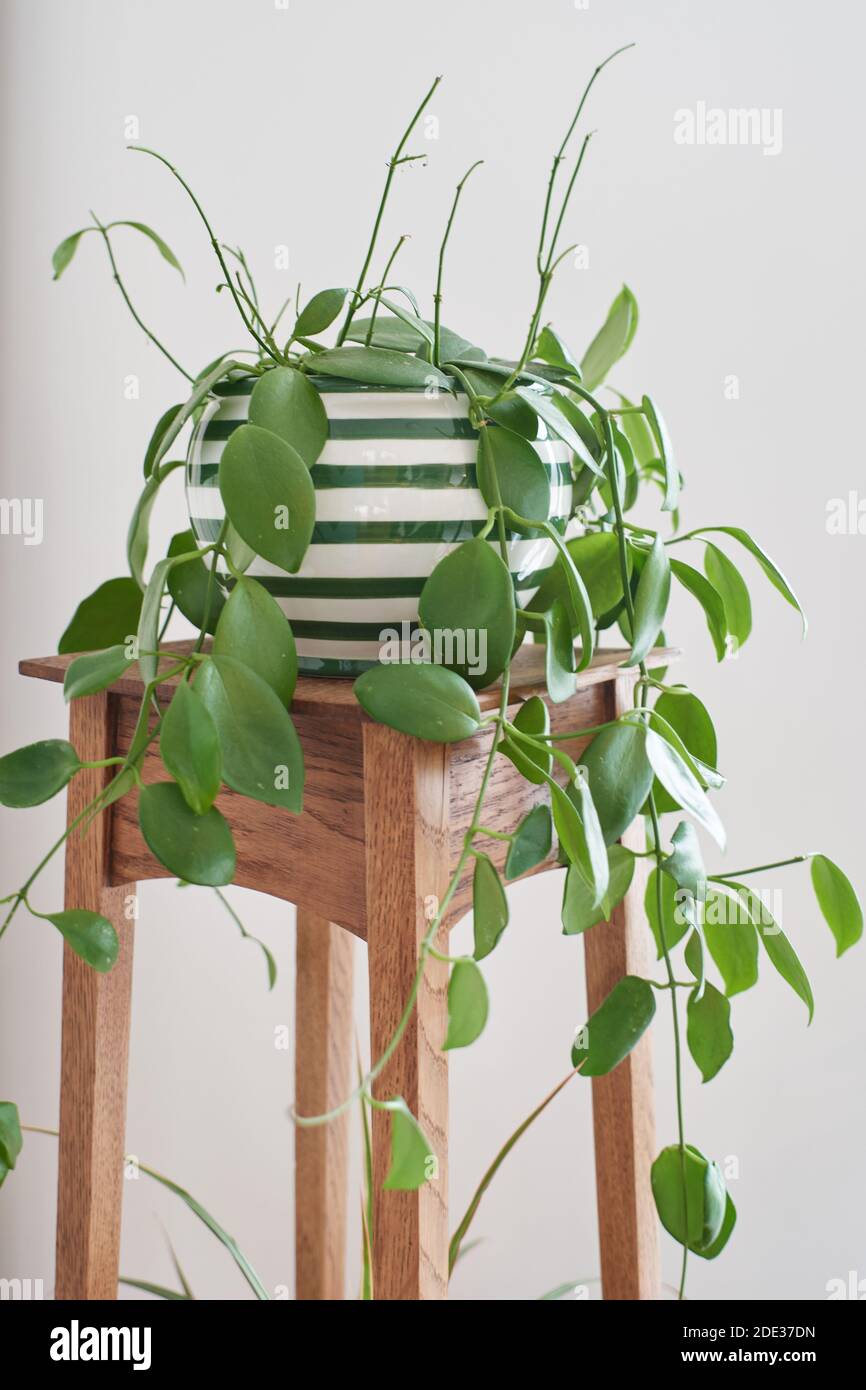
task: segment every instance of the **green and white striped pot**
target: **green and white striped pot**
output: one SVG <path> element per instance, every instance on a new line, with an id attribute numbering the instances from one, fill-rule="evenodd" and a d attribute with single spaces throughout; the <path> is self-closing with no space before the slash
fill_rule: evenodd
<path id="1" fill-rule="evenodd" d="M 298 574 L 290 575 L 256 556 L 247 572 L 261 582 L 277 600 L 293 626 L 301 671 L 314 676 L 354 676 L 376 663 L 383 642 L 392 641 L 395 627 L 407 639 L 417 623 L 419 595 L 434 566 L 461 542 L 479 533 L 487 517 L 487 507 L 477 488 L 475 462 L 477 434 L 469 422 L 466 397 L 369 386 L 327 378 L 311 378 L 322 397 L 329 423 L 328 441 L 311 474 L 316 488 L 317 517 L 311 543 Z M 221 383 L 193 432 L 187 463 L 187 497 L 192 529 L 201 543 L 215 540 L 225 514 L 218 486 L 219 461 L 228 436 L 247 419 L 253 379 Z M 552 477 L 550 519 L 564 530 L 571 510 L 572 480 L 569 449 L 540 423 L 536 448 Z M 550 539 L 510 538 L 510 567 L 519 602 L 524 604 L 539 585 L 554 557 Z"/>

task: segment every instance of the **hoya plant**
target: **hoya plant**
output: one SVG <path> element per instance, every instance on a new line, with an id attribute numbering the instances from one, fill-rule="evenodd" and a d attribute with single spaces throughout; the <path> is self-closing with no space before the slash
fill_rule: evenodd
<path id="1" fill-rule="evenodd" d="M 714 1260 L 730 1240 L 737 1216 L 718 1164 L 690 1139 L 683 1106 L 684 1051 L 708 1082 L 733 1053 L 732 999 L 757 984 L 760 960 L 783 977 L 812 1018 L 813 993 L 796 951 L 749 880 L 808 861 L 818 906 L 842 954 L 862 936 L 862 911 L 846 875 L 823 853 L 728 871 L 706 866 L 699 829 L 723 852 L 726 835 L 712 796 L 723 784 L 712 717 L 699 695 L 652 664 L 675 585 L 701 607 L 718 661 L 748 641 L 753 621 L 742 557 L 805 619 L 794 591 L 776 564 L 742 525 L 710 522 L 681 529 L 681 474 L 659 404 L 651 394 L 624 394 L 613 374 L 639 326 L 636 297 L 624 286 L 583 352 L 544 315 L 553 276 L 575 247 L 564 244 L 568 212 L 591 136 L 584 134 L 572 159 L 588 94 L 609 58 L 595 69 L 551 163 L 535 252 L 537 291 L 517 356 L 498 356 L 444 325 L 442 311 L 447 247 L 472 166 L 458 184 L 444 222 L 430 310 L 393 276 L 403 237 L 375 267 L 386 206 L 412 134 L 440 79 L 432 83 L 391 156 L 370 239 L 354 286 L 325 288 L 266 313 L 244 252 L 222 243 L 188 182 L 161 153 L 130 147 L 162 163 L 186 193 L 203 225 L 219 272 L 218 290 L 231 300 L 251 344 L 190 373 L 162 343 L 134 306 L 116 259 L 122 236 L 143 234 L 172 269 L 181 268 L 167 242 L 141 221 L 92 219 L 54 251 L 54 278 L 64 274 L 84 241 L 101 242 L 114 280 L 135 321 L 184 380 L 184 399 L 160 415 L 144 455 L 142 487 L 127 532 L 128 575 L 111 578 L 81 602 L 60 640 L 60 652 L 74 653 L 64 684 L 70 702 L 107 688 L 136 661 L 145 687 L 129 752 L 114 759 L 109 782 L 5 901 L 1 936 L 22 910 L 52 925 L 95 971 L 111 970 L 119 947 L 112 923 L 86 909 L 48 910 L 39 895 L 38 875 L 66 838 L 123 796 L 136 795 L 141 833 L 154 856 L 180 881 L 219 888 L 232 882 L 236 862 L 232 832 L 216 803 L 221 786 L 296 815 L 303 805 L 303 751 L 290 712 L 300 662 L 291 625 L 267 574 L 298 575 L 314 535 L 329 421 L 322 395 L 347 382 L 454 402 L 475 450 L 474 477 L 485 510 L 427 575 L 417 603 L 420 632 L 483 633 L 477 661 L 428 641 L 408 661 L 374 661 L 355 679 L 354 692 L 369 717 L 421 739 L 455 744 L 492 728 L 493 735 L 474 811 L 454 871 L 420 948 L 415 988 L 389 1045 L 338 1109 L 297 1123 L 327 1123 L 352 1104 L 391 1111 L 394 1143 L 387 1187 L 413 1189 L 425 1181 L 430 1144 L 402 1097 L 373 1098 L 372 1085 L 399 1040 L 458 883 L 472 867 L 475 947 L 471 956 L 449 957 L 447 1050 L 471 1045 L 484 1029 L 489 1006 L 482 962 L 502 941 L 510 915 L 503 880 L 486 850 L 485 801 L 495 759 L 505 757 L 544 797 L 521 823 L 494 835 L 509 842 L 504 879 L 516 879 L 557 853 L 566 869 L 562 910 L 564 941 L 603 927 L 630 887 L 638 858 L 649 860 L 646 912 L 662 978 L 623 978 L 574 1039 L 569 1075 L 600 1076 L 619 1066 L 652 1022 L 660 996 L 673 1028 L 677 1128 L 651 1166 L 659 1220 L 682 1249 L 682 1297 L 689 1253 Z M 178 441 L 231 392 L 249 395 L 248 417 L 233 424 L 218 461 L 219 516 L 208 539 L 195 527 L 178 531 L 164 556 L 149 562 L 149 520 L 159 491 L 185 465 Z M 548 703 L 512 687 L 511 660 L 525 641 L 543 645 L 549 703 L 566 702 L 608 632 L 634 676 L 634 707 L 598 727 L 551 734 Z M 49 738 L 0 759 L 0 801 L 15 808 L 45 803 L 87 766 L 70 742 Z M 515 580 L 510 548 L 525 539 L 541 540 L 550 562 L 528 595 Z M 21 1146 L 17 1110 L 0 1106 L 0 1181 L 13 1166 Z M 525 1124 L 493 1164 L 452 1241 L 453 1265 L 485 1186 Z M 176 612 L 193 625 L 194 640 L 165 647 L 167 625 Z M 169 780 L 143 785 L 142 760 L 157 746 Z M 561 466 L 568 496 L 567 515 L 558 515 L 552 492 Z M 496 712 L 482 715 L 476 692 L 497 683 Z M 644 850 L 621 843 L 635 820 L 645 828 Z M 167 703 L 156 691 L 175 681 Z"/>

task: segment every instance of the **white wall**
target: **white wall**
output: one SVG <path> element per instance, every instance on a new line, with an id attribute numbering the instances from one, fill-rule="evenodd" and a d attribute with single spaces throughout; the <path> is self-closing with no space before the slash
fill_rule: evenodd
<path id="1" fill-rule="evenodd" d="M 752 567 L 756 634 L 738 661 L 716 668 L 700 614 L 678 597 L 670 633 L 688 651 L 680 672 L 710 704 L 718 724 L 732 867 L 823 847 L 866 889 L 862 865 L 862 578 L 866 538 L 827 535 L 826 502 L 862 487 L 862 17 L 848 2 L 709 0 L 472 1 L 274 4 L 272 0 L 3 0 L 2 494 L 45 499 L 44 544 L 0 537 L 4 584 L 0 705 L 4 749 L 64 732 L 61 692 L 16 676 L 18 658 L 52 651 L 77 599 L 123 567 L 124 534 L 152 421 L 180 393 L 174 372 L 142 339 L 113 290 L 95 237 L 58 285 L 50 283 L 50 250 L 88 216 L 144 218 L 168 237 L 189 272 L 186 288 L 148 246 L 117 236 L 124 273 L 145 316 L 194 370 L 240 339 L 199 225 L 165 170 L 124 150 L 127 117 L 190 178 L 223 236 L 244 246 L 272 303 L 302 279 L 307 292 L 355 277 L 390 148 L 431 76 L 446 74 L 432 107 L 441 125 L 426 168 L 410 164 L 397 180 L 384 240 L 410 231 L 399 278 L 429 295 L 435 250 L 454 183 L 473 159 L 482 157 L 453 238 L 446 287 L 446 321 L 496 352 L 513 352 L 524 331 L 533 292 L 533 252 L 549 160 L 591 66 L 621 42 L 639 42 L 598 83 L 588 122 L 598 128 L 568 227 L 590 250 L 590 269 L 564 268 L 552 295 L 553 317 L 580 350 L 624 278 L 641 302 L 641 328 L 619 380 L 626 391 L 651 389 L 664 404 L 688 481 L 684 519 L 747 524 L 797 581 L 814 627 L 802 646 L 797 621 Z M 240 890 L 231 899 L 279 955 L 280 984 L 269 997 L 261 961 L 204 890 L 145 886 L 137 942 L 128 1147 L 193 1190 L 236 1235 L 269 1286 L 291 1285 L 291 1054 L 273 1049 L 273 1026 L 292 1022 L 292 913 Z M 862 1199 L 864 950 L 837 964 L 803 872 L 793 870 L 758 887 L 784 886 L 783 920 L 813 979 L 818 1009 L 808 1031 L 801 1002 L 765 966 L 759 988 L 734 1002 L 735 1057 L 707 1088 L 687 1064 L 688 1138 L 716 1157 L 738 1156 L 740 1228 L 715 1267 L 692 1260 L 692 1297 L 822 1298 L 828 1278 L 866 1271 L 866 1216 Z M 571 1032 L 585 1017 L 580 944 L 559 937 L 559 873 L 512 889 L 513 925 L 487 969 L 494 1008 L 484 1039 L 452 1060 L 452 1208 L 458 1214 L 499 1142 L 567 1069 Z M 533 1298 L 560 1281 L 597 1274 L 589 1088 L 578 1080 L 515 1151 L 476 1221 L 484 1241 L 455 1276 L 456 1298 Z M 16 1098 L 27 1123 L 57 1123 L 60 945 L 47 926 L 21 915 L 4 940 L 0 1000 L 0 1095 Z M 200 1297 L 244 1297 L 248 1292 L 225 1254 L 175 1201 L 144 1180 L 127 1189 L 122 1269 L 141 1278 L 172 1279 L 159 1222 L 167 1226 Z M 53 1279 L 54 1140 L 32 1136 L 0 1199 L 1 1274 Z M 675 144 L 674 111 L 696 105 L 783 109 L 782 152 Z M 4 815 L 0 893 L 15 888 L 63 820 L 62 804 Z M 669 1019 L 659 1011 L 656 1058 L 659 1143 L 675 1138 Z M 158 512 L 158 543 L 183 524 L 179 487 Z M 39 881 L 37 906 L 61 904 L 60 863 Z M 276 244 L 290 245 L 289 275 L 273 268 Z M 665 1274 L 674 1277 L 678 1251 L 664 1236 Z M 140 378 L 140 400 L 124 399 L 127 375 Z M 724 398 L 727 375 L 739 377 L 740 399 Z"/>

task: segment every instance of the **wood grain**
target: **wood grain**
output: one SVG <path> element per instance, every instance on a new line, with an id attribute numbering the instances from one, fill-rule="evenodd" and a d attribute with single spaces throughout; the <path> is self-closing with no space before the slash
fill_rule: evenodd
<path id="1" fill-rule="evenodd" d="M 303 811 L 300 815 L 256 802 L 225 788 L 215 802 L 232 827 L 237 853 L 235 883 L 296 904 L 300 909 L 334 922 L 362 937 L 366 934 L 364 883 L 364 823 L 361 724 L 325 715 L 296 714 L 295 723 L 303 748 L 306 768 Z M 138 792 L 133 791 L 115 805 L 110 868 L 110 882 L 140 881 L 168 876 L 167 871 L 150 853 L 139 831 L 137 811 Z M 134 697 L 119 698 L 117 745 L 121 753 L 128 748 L 138 708 Z M 145 757 L 141 773 L 145 784 L 168 778 L 154 743 Z"/>
<path id="2" fill-rule="evenodd" d="M 447 886 L 449 863 L 449 819 L 448 748 L 418 741 L 371 722 L 363 727 L 367 825 L 367 905 L 371 1056 L 381 1057 L 398 1024 L 417 972 L 418 948 Z M 427 963 L 415 1007 L 399 1047 L 376 1083 L 375 1094 L 382 1099 L 402 1096 L 420 1124 L 437 1159 L 434 1177 L 414 1192 L 385 1191 L 382 1186 L 390 1166 L 390 1116 L 378 1110 L 373 1117 L 374 1217 L 373 1246 L 374 1296 L 378 1301 L 443 1299 L 447 1293 L 448 1227 L 447 1186 L 447 1133 L 448 1111 L 447 1055 L 441 1051 L 447 1024 L 448 966 L 431 958 Z"/>
<path id="3" fill-rule="evenodd" d="M 73 830 L 66 845 L 65 898 L 67 907 L 84 908 L 101 913 L 113 923 L 120 941 L 119 959 L 108 974 L 97 973 L 64 945 L 60 1123 L 56 1277 L 56 1299 L 116 1299 L 120 1241 L 134 922 L 123 914 L 128 895 L 134 894 L 134 884 L 106 887 L 110 818 L 102 815 L 92 823 L 85 837 Z M 70 713 L 70 739 L 82 759 L 95 760 L 111 756 L 113 740 L 112 698 L 103 693 L 73 702 Z M 75 818 L 106 783 L 106 769 L 88 769 L 78 774 L 68 789 L 68 820 Z"/>
<path id="4" fill-rule="evenodd" d="M 321 1114 L 342 1102 L 353 1086 L 353 941 L 348 931 L 300 909 L 297 914 L 295 1064 L 295 1102 L 299 1115 Z M 297 1300 L 342 1300 L 345 1296 L 345 1251 L 349 1113 L 324 1126 L 295 1129 L 295 1259 Z"/>
<path id="5" fill-rule="evenodd" d="M 605 1300 L 658 1299 L 660 1274 L 657 1218 L 650 1183 L 650 1167 L 656 1155 L 651 1039 L 648 1032 L 625 1060 L 609 1075 L 592 1079 L 597 1201 L 603 1296 Z M 625 974 L 648 976 L 650 932 L 643 913 L 644 872 L 639 859 L 631 887 L 608 924 L 600 924 L 584 935 L 588 1010 L 591 1015 Z M 611 719 L 632 706 L 633 676 L 621 676 L 609 689 Z M 636 849 L 643 849 L 640 822 L 635 822 L 622 842 Z"/>

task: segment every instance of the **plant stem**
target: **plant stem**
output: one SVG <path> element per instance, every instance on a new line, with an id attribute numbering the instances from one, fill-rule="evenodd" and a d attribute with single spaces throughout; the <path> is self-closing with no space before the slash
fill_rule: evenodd
<path id="1" fill-rule="evenodd" d="M 107 229 L 91 210 L 91 216 L 96 227 L 102 236 L 110 262 L 113 278 L 133 319 L 146 336 L 171 364 L 192 384 L 194 379 L 141 319 L 130 298 L 119 272 Z"/>
<path id="2" fill-rule="evenodd" d="M 686 1183 L 686 1166 L 681 1043 L 675 977 L 666 936 L 663 911 L 661 833 L 654 792 L 650 789 L 648 804 L 653 833 L 653 847 L 656 864 L 656 909 L 659 926 L 659 935 L 671 999 L 674 1049 L 678 1144 L 680 1153 L 683 1202 L 683 1253 L 678 1296 L 681 1301 L 684 1296 L 688 1257 L 688 1199 Z M 635 618 L 630 582 L 622 503 L 616 467 L 612 426 L 609 414 L 589 392 L 581 389 L 579 393 L 596 409 L 604 429 L 607 458 L 607 469 L 616 520 L 615 529 L 617 534 L 620 571 L 625 603 L 631 631 L 634 632 Z M 642 680 L 639 689 L 640 708 L 646 707 L 648 671 L 644 661 L 639 666 Z"/>
<path id="3" fill-rule="evenodd" d="M 449 1247 L 449 1276 L 453 1269 L 459 1256 L 462 1243 L 476 1214 L 482 1198 L 505 1159 L 525 1132 L 579 1071 L 580 1066 L 567 1074 L 517 1128 L 504 1144 L 483 1176 L 467 1208 L 451 1239 Z"/>
<path id="4" fill-rule="evenodd" d="M 399 239 L 386 264 L 381 281 L 381 289 L 387 284 L 389 273 L 396 257 L 408 237 L 405 233 Z M 373 296 L 373 305 L 369 327 L 365 339 L 365 346 L 370 346 L 374 330 L 376 318 L 380 304 L 379 293 Z"/>
<path id="5" fill-rule="evenodd" d="M 735 871 L 731 871 L 722 875 L 708 875 L 708 880 L 715 882 L 724 882 L 731 879 L 738 879 L 742 877 L 773 870 L 809 861 L 813 856 L 814 852 L 797 855 L 784 860 Z"/>
<path id="6" fill-rule="evenodd" d="M 395 170 L 402 161 L 402 154 L 413 128 L 442 79 L 437 76 L 414 114 L 388 164 L 388 170 L 365 259 L 353 294 L 350 300 L 345 319 L 337 339 L 337 346 L 341 346 L 344 341 L 359 301 L 373 255 Z"/>
<path id="7" fill-rule="evenodd" d="M 206 229 L 227 284 L 236 306 L 246 328 L 264 353 L 274 359 L 277 363 L 282 364 L 282 359 L 259 335 L 245 313 L 244 307 L 235 287 L 220 244 L 200 203 L 190 187 L 180 173 L 165 156 L 150 148 L 134 144 L 127 147 L 132 151 L 144 153 L 160 161 L 178 181 L 190 199 Z"/>
<path id="8" fill-rule="evenodd" d="M 442 288 L 445 252 L 458 204 L 463 188 L 470 176 L 484 161 L 478 159 L 467 171 L 463 178 L 457 185 L 450 213 L 447 222 L 439 254 L 436 290 L 434 294 L 434 328 L 433 365 L 440 368 L 440 314 L 442 295 Z"/>
<path id="9" fill-rule="evenodd" d="M 602 70 L 617 56 L 635 45 L 631 42 L 614 51 L 600 64 L 595 69 L 582 95 L 571 123 L 553 161 L 545 202 L 537 255 L 537 266 L 540 275 L 542 268 L 546 232 L 555 181 L 557 176 L 559 164 L 563 161 L 565 151 L 582 113 L 583 108 L 593 85 Z"/>

